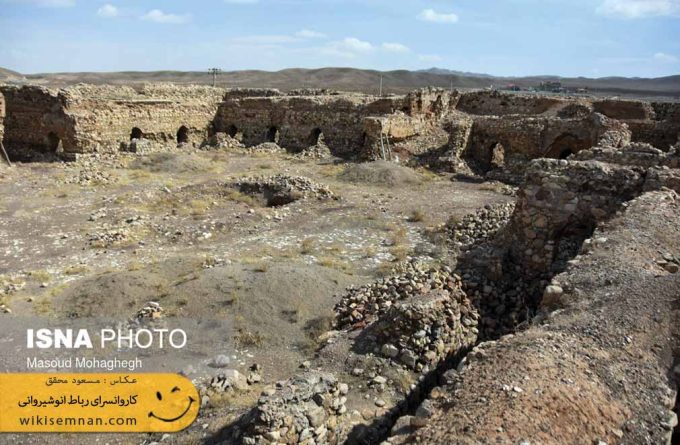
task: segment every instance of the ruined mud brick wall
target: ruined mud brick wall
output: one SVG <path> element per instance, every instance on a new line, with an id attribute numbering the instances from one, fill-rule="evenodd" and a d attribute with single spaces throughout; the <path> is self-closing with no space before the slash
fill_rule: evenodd
<path id="1" fill-rule="evenodd" d="M 656 102 L 651 104 L 652 110 L 650 118 L 646 120 L 630 119 L 624 120 L 632 131 L 633 137 L 633 141 L 640 142 L 645 142 L 661 149 L 666 150 L 680 141 L 680 103 L 662 103 Z"/>
<path id="2" fill-rule="evenodd" d="M 473 115 L 490 116 L 523 115 L 537 115 L 542 114 L 555 107 L 565 103 L 569 99 L 564 99 L 555 97 L 537 96 L 530 96 L 504 93 L 496 91 L 477 91 L 462 94 L 457 104 L 457 110 Z"/>
<path id="3" fill-rule="evenodd" d="M 596 112 L 603 114 L 611 118 L 619 120 L 649 120 L 653 118 L 655 114 L 651 104 L 645 102 L 613 99 L 607 99 L 593 102 L 593 107 Z"/>
<path id="4" fill-rule="evenodd" d="M 206 136 L 225 90 L 195 86 L 183 87 L 159 84 L 144 86 L 139 92 L 129 87 L 80 85 L 60 90 L 53 90 L 32 86 L 2 88 L 7 103 L 6 140 L 9 150 L 16 148 L 27 149 L 43 152 L 53 152 L 60 148 L 66 153 L 111 152 L 118 151 L 121 145 L 130 142 L 134 128 L 140 129 L 139 137 L 158 142 L 176 144 L 181 128 L 188 142 L 201 142 Z"/>
<path id="5" fill-rule="evenodd" d="M 66 98 L 60 92 L 40 87 L 27 87 L 3 86 L 1 90 L 5 100 L 4 144 L 10 156 L 17 155 L 23 150 L 32 150 L 40 152 L 56 151 L 60 142 L 70 147 L 78 144 L 73 121 L 65 112 Z"/>
<path id="6" fill-rule="evenodd" d="M 366 136 L 363 131 L 363 119 L 369 116 L 390 114 L 404 107 L 404 97 L 384 98 L 346 94 L 325 96 L 282 96 L 230 98 L 228 94 L 226 99 L 220 106 L 215 121 L 215 130 L 235 136 L 248 146 L 255 145 L 266 142 L 275 142 L 287 149 L 300 150 L 316 144 L 322 134 L 325 143 L 335 155 L 350 156 L 357 153 L 358 149 L 366 143 Z"/>
<path id="7" fill-rule="evenodd" d="M 358 158 L 367 160 L 382 159 L 382 150 L 389 150 L 392 159 L 407 159 L 413 156 L 444 147 L 450 138 L 445 126 L 446 121 L 451 114 L 456 114 L 455 108 L 460 98 L 460 93 L 456 91 L 449 91 L 437 88 L 422 88 L 414 91 L 405 96 L 402 108 L 392 114 L 365 118 L 363 130 L 366 136 L 364 145 L 359 149 Z M 381 134 L 384 140 L 381 145 Z"/>
<path id="8" fill-rule="evenodd" d="M 564 158 L 581 150 L 595 146 L 604 138 L 615 147 L 630 142 L 630 134 L 625 125 L 596 113 L 584 118 L 566 119 L 551 117 L 495 116 L 475 117 L 469 140 L 462 156 L 474 160 L 484 169 L 489 169 L 500 165 L 492 165 L 495 150 L 502 150 L 502 158 L 517 157 L 524 161 L 541 157 Z"/>
<path id="9" fill-rule="evenodd" d="M 411 92 L 407 94 L 405 99 L 406 103 L 402 111 L 412 116 L 425 115 L 432 119 L 440 119 L 456 109 L 461 98 L 461 94 L 457 91 L 449 91 L 438 88 L 422 88 Z"/>
<path id="10" fill-rule="evenodd" d="M 175 145 L 179 142 L 200 144 L 207 136 L 218 107 L 224 94 L 224 90 L 210 87 L 194 86 L 183 87 L 159 84 L 155 85 L 146 85 L 138 92 L 126 87 L 107 87 L 79 86 L 66 90 L 68 101 L 67 113 L 74 118 L 77 137 L 77 143 L 75 147 L 64 146 L 65 151 L 83 152 L 100 151 L 108 152 L 120 150 L 121 144 L 128 143 L 135 136 L 162 144 Z"/>

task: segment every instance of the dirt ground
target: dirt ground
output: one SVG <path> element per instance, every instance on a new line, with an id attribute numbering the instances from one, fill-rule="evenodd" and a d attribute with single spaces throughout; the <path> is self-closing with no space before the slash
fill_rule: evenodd
<path id="1" fill-rule="evenodd" d="M 332 161 L 301 160 L 287 155 L 191 151 L 155 155 L 87 158 L 71 164 L 48 163 L 20 164 L 0 170 L 0 283 L 8 289 L 1 302 L 12 311 L 0 317 L 11 322 L 7 338 L 0 345 L 0 370 L 5 373 L 26 370 L 19 334 L 37 318 L 46 324 L 101 319 L 111 323 L 126 321 L 151 300 L 164 307 L 164 324 L 189 326 L 189 348 L 177 354 L 148 354 L 144 371 L 183 372 L 199 382 L 220 372 L 210 365 L 219 353 L 231 358 L 230 367 L 245 373 L 255 363 L 262 366 L 263 385 L 289 377 L 314 352 L 318 335 L 328 329 L 334 305 L 346 286 L 368 283 L 389 272 L 396 262 L 414 256 L 437 261 L 446 249 L 427 236 L 427 230 L 452 218 L 459 218 L 487 204 L 512 202 L 505 188 L 489 183 L 480 184 L 452 181 L 449 176 L 378 163 L 360 166 Z M 237 177 L 281 174 L 306 177 L 331 189 L 339 200 L 300 199 L 282 207 L 269 207 L 229 186 Z M 257 400 L 257 386 L 250 394 L 213 403 L 202 412 L 194 433 L 182 437 L 183 443 L 192 443 L 217 431 Z M 141 443 L 161 438 L 142 436 L 0 435 L 1 443 Z"/>

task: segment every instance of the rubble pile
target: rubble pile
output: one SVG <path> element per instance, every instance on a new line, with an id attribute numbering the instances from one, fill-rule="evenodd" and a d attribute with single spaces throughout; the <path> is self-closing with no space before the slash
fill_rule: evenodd
<path id="1" fill-rule="evenodd" d="M 218 132 L 211 136 L 202 144 L 200 148 L 204 150 L 219 149 L 227 149 L 244 148 L 244 145 L 240 141 L 226 133 Z"/>
<path id="2" fill-rule="evenodd" d="M 121 152 L 126 152 L 138 154 L 147 154 L 159 152 L 164 151 L 168 151 L 168 146 L 156 142 L 152 140 L 146 139 L 131 139 L 129 143 L 121 142 L 120 149 Z"/>
<path id="3" fill-rule="evenodd" d="M 138 320 L 150 319 L 152 320 L 159 319 L 162 315 L 164 310 L 159 303 L 153 301 L 148 303 L 136 313 L 135 318 Z"/>
<path id="4" fill-rule="evenodd" d="M 283 153 L 287 151 L 274 142 L 266 142 L 249 147 L 245 150 L 250 154 L 257 153 Z"/>
<path id="5" fill-rule="evenodd" d="M 123 243 L 129 239 L 129 231 L 124 228 L 120 228 L 118 229 L 111 229 L 101 232 L 87 235 L 90 247 L 97 248 L 109 248 Z"/>
<path id="6" fill-rule="evenodd" d="M 336 318 L 336 328 L 341 329 L 351 327 L 359 327 L 368 324 L 385 315 L 396 302 L 408 299 L 415 296 L 427 293 L 433 290 L 441 289 L 451 293 L 461 291 L 461 277 L 452 273 L 452 269 L 445 265 L 441 268 L 425 268 L 416 262 L 409 262 L 406 271 L 396 276 L 385 278 L 365 286 L 348 288 L 341 301 L 335 306 Z"/>
<path id="7" fill-rule="evenodd" d="M 305 177 L 279 174 L 274 176 L 256 176 L 241 178 L 231 184 L 243 193 L 251 195 L 263 195 L 267 201 L 267 205 L 271 207 L 285 205 L 303 198 L 314 198 L 322 200 L 327 199 L 337 199 L 336 195 L 326 186 L 322 184 L 316 183 Z"/>
<path id="8" fill-rule="evenodd" d="M 118 178 L 112 175 L 111 173 L 103 171 L 99 168 L 90 164 L 89 166 L 79 170 L 75 174 L 64 179 L 63 183 L 70 184 L 77 184 L 82 186 L 87 185 L 103 185 L 117 182 Z"/>
<path id="9" fill-rule="evenodd" d="M 239 443 L 251 445 L 278 444 L 338 444 L 343 434 L 340 430 L 345 423 L 340 419 L 348 411 L 345 405 L 349 389 L 348 385 L 339 382 L 332 374 L 316 372 L 307 372 L 277 384 L 277 388 L 266 389 L 258 401 L 258 406 L 242 419 L 240 428 L 234 433 L 242 439 Z"/>
<path id="10" fill-rule="evenodd" d="M 458 351 L 466 347 L 472 347 L 477 340 L 477 324 L 479 315 L 464 292 L 459 288 L 455 291 L 448 292 L 442 289 L 415 296 L 405 301 L 395 303 L 376 324 L 377 337 L 382 346 L 381 351 L 382 355 L 393 359 L 417 371 L 434 367 L 452 351 Z"/>
<path id="11" fill-rule="evenodd" d="M 506 226 L 514 210 L 514 203 L 509 204 L 487 205 L 474 213 L 464 216 L 461 221 L 450 221 L 447 225 L 445 229 L 452 244 L 462 249 L 466 250 L 482 242 L 492 238 L 497 234 L 500 229 Z"/>
<path id="12" fill-rule="evenodd" d="M 300 159 L 323 159 L 332 157 L 332 154 L 329 148 L 324 144 L 317 144 L 304 149 L 300 152 L 295 154 L 294 157 Z"/>

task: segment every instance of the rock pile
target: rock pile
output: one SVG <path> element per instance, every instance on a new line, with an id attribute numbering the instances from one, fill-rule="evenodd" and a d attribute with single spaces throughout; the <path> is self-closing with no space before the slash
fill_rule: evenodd
<path id="1" fill-rule="evenodd" d="M 349 389 L 348 385 L 339 382 L 332 374 L 316 372 L 306 372 L 284 382 L 279 383 L 277 388 L 266 389 L 258 401 L 258 406 L 242 419 L 236 434 L 241 439 L 240 443 L 249 445 L 280 444 L 338 444 L 342 435 L 341 429 L 344 423 L 341 418 L 348 411 L 345 405 Z"/>
<path id="2" fill-rule="evenodd" d="M 267 201 L 267 205 L 271 207 L 276 206 L 285 205 L 303 198 L 332 199 L 337 199 L 336 195 L 326 186 L 321 184 L 316 183 L 305 177 L 278 174 L 278 175 L 266 177 L 261 176 L 247 177 L 239 179 L 232 184 L 243 193 L 251 195 L 262 195 Z"/>
<path id="3" fill-rule="evenodd" d="M 680 256 L 677 256 L 670 253 L 664 253 L 661 259 L 656 261 L 657 264 L 668 272 L 674 274 L 680 272 Z"/>
<path id="4" fill-rule="evenodd" d="M 109 248 L 113 246 L 118 245 L 129 239 L 129 231 L 123 228 L 119 229 L 111 229 L 104 232 L 92 234 L 88 234 L 88 242 L 91 247 L 96 248 Z"/>
<path id="5" fill-rule="evenodd" d="M 149 319 L 154 320 L 158 319 L 162 317 L 163 309 L 159 303 L 153 301 L 148 303 L 136 313 L 135 318 L 139 320 Z"/>
<path id="6" fill-rule="evenodd" d="M 67 184 L 90 185 L 102 185 L 117 182 L 117 178 L 107 172 L 103 172 L 98 168 L 90 167 L 92 168 L 86 168 L 79 170 L 76 174 L 66 178 L 63 182 Z"/>
<path id="7" fill-rule="evenodd" d="M 285 149 L 281 147 L 277 144 L 272 142 L 267 142 L 249 147 L 246 149 L 248 153 L 282 153 L 286 151 Z"/>
<path id="8" fill-rule="evenodd" d="M 204 150 L 219 149 L 225 149 L 244 148 L 244 145 L 240 141 L 226 133 L 221 132 L 217 132 L 206 140 L 201 146 L 200 148 Z"/>
<path id="9" fill-rule="evenodd" d="M 120 151 L 125 152 L 140 154 L 147 154 L 159 152 L 163 151 L 167 151 L 168 147 L 164 146 L 164 145 L 148 139 L 133 139 L 128 143 L 121 143 L 120 147 Z"/>
<path id="10" fill-rule="evenodd" d="M 248 382 L 245 376 L 236 370 L 227 370 L 212 378 L 209 385 L 209 388 L 218 392 L 224 392 L 232 390 L 244 391 L 248 389 Z"/>
<path id="11" fill-rule="evenodd" d="M 476 343 L 478 331 L 476 327 L 479 315 L 465 294 L 458 288 L 454 291 L 447 291 L 440 289 L 416 296 L 402 302 L 396 302 L 376 324 L 377 337 L 382 346 L 381 351 L 383 355 L 401 363 L 414 370 L 430 369 L 451 353 L 465 347 L 471 347 Z"/>
<path id="12" fill-rule="evenodd" d="M 440 269 L 434 268 L 425 268 L 415 261 L 407 264 L 407 271 L 399 275 L 382 279 L 371 284 L 356 288 L 352 287 L 347 289 L 347 293 L 335 307 L 336 317 L 336 327 L 339 329 L 364 326 L 387 313 L 396 302 L 427 293 L 433 290 L 440 289 L 450 292 L 458 292 L 461 288 L 461 278 L 453 273 L 449 267 L 445 266 Z"/>
<path id="13" fill-rule="evenodd" d="M 300 159 L 323 159 L 332 157 L 332 154 L 329 148 L 324 144 L 319 144 L 305 148 L 300 152 L 295 154 L 294 157 Z"/>
<path id="14" fill-rule="evenodd" d="M 476 213 L 465 215 L 461 221 L 451 221 L 447 224 L 445 229 L 452 243 L 461 249 L 466 250 L 482 242 L 492 238 L 497 234 L 500 229 L 506 226 L 514 210 L 515 205 L 511 202 L 510 204 L 488 205 L 480 209 Z"/>

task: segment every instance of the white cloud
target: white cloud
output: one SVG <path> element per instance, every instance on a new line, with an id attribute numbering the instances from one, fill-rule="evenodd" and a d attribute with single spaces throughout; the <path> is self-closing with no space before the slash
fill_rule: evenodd
<path id="1" fill-rule="evenodd" d="M 358 39 L 353 37 L 349 37 L 337 43 L 338 46 L 350 52 L 365 53 L 372 51 L 374 49 L 372 44 L 368 42 L 364 41 Z"/>
<path id="2" fill-rule="evenodd" d="M 680 60 L 676 56 L 668 54 L 662 52 L 658 52 L 653 55 L 654 60 L 666 63 L 676 63 Z"/>
<path id="3" fill-rule="evenodd" d="M 119 14 L 118 8 L 110 4 L 105 4 L 97 10 L 97 16 L 105 18 L 113 18 L 118 16 Z"/>
<path id="4" fill-rule="evenodd" d="M 383 50 L 394 53 L 402 53 L 402 54 L 411 52 L 410 51 L 410 49 L 406 46 L 402 44 L 398 43 L 391 43 L 387 42 L 389 43 L 383 43 L 382 46 Z"/>
<path id="5" fill-rule="evenodd" d="M 295 36 L 306 39 L 319 38 L 323 38 L 327 37 L 325 34 L 311 30 L 307 29 L 303 29 L 295 33 Z"/>
<path id="6" fill-rule="evenodd" d="M 439 13 L 432 9 L 424 9 L 417 17 L 419 20 L 437 23 L 457 23 L 459 19 L 455 13 Z"/>
<path id="7" fill-rule="evenodd" d="M 667 16 L 680 14 L 680 0 L 604 0 L 602 4 L 596 9 L 598 13 L 606 16 L 619 17 L 630 19 L 657 16 Z"/>
<path id="8" fill-rule="evenodd" d="M 329 56 L 350 59 L 357 57 L 359 55 L 365 55 L 371 53 L 375 48 L 371 43 L 352 37 L 348 37 L 343 40 L 330 42 L 319 50 L 324 54 Z"/>
<path id="9" fill-rule="evenodd" d="M 166 13 L 159 9 L 155 9 L 150 11 L 141 17 L 143 20 L 152 21 L 157 23 L 172 24 L 180 24 L 187 23 L 190 19 L 190 15 L 182 15 L 172 14 Z"/>

